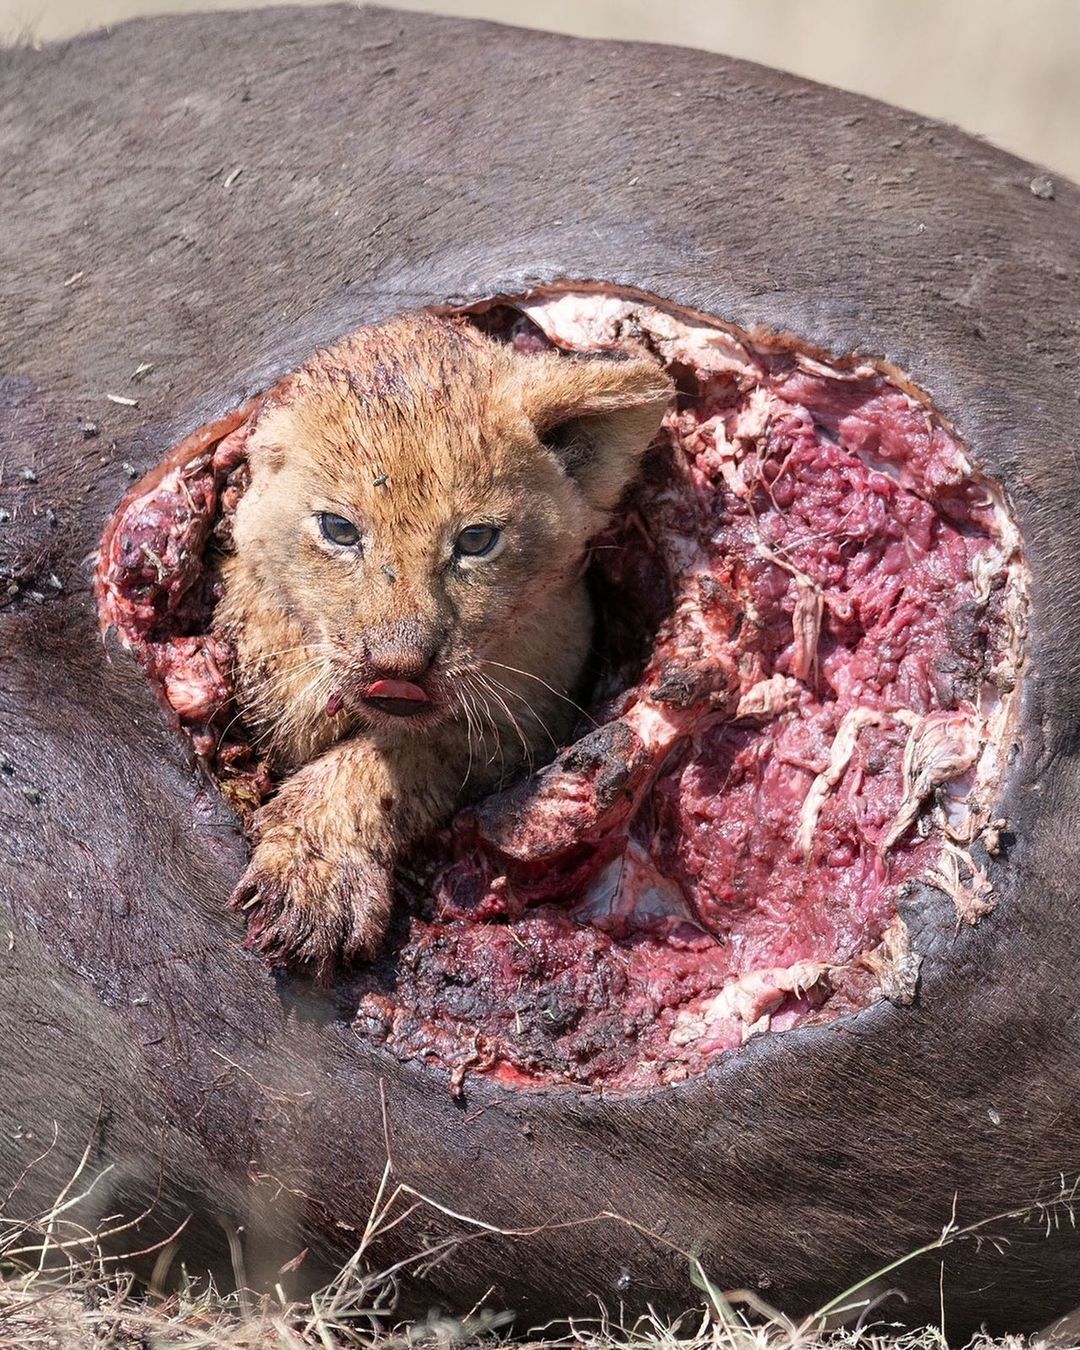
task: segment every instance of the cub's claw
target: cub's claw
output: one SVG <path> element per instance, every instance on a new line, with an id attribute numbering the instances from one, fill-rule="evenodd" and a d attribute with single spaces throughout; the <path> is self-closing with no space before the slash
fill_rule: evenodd
<path id="1" fill-rule="evenodd" d="M 258 951 L 271 964 L 311 968 L 318 980 L 326 982 L 340 966 L 377 955 L 389 920 L 391 907 L 391 870 L 368 855 L 336 851 L 292 825 L 283 829 L 265 828 L 249 866 L 230 897 L 229 906 L 245 914 L 248 922 L 248 946 Z"/>

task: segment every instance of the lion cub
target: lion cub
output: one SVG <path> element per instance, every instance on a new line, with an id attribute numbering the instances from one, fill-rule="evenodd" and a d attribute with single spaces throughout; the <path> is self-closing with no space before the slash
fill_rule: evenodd
<path id="1" fill-rule="evenodd" d="M 465 791 L 476 795 L 568 736 L 576 715 L 572 700 L 590 647 L 592 619 L 584 578 L 588 542 L 607 520 L 657 429 L 673 389 L 664 372 L 648 359 L 582 359 L 552 352 L 525 354 L 483 335 L 465 321 L 418 313 L 361 331 L 317 355 L 268 399 L 249 435 L 250 486 L 238 505 L 216 625 L 236 646 L 239 709 L 285 781 L 256 817 L 254 854 L 231 903 L 249 912 L 252 941 L 272 960 L 308 965 L 325 978 L 339 961 L 377 953 L 391 914 L 393 867 L 403 848 L 450 816 Z"/>

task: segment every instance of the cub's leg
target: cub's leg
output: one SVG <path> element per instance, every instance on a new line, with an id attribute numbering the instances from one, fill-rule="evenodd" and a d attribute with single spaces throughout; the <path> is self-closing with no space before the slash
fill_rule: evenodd
<path id="1" fill-rule="evenodd" d="M 231 897 L 230 905 L 247 913 L 250 943 L 275 964 L 298 964 L 313 968 L 318 978 L 326 979 L 340 962 L 376 956 L 391 916 L 394 862 L 401 848 L 448 814 L 454 786 L 446 783 L 447 767 L 434 746 L 410 746 L 408 754 L 399 758 L 365 740 L 345 741 L 286 779 L 276 796 L 257 813 L 254 823 L 256 843 L 248 868 Z"/>

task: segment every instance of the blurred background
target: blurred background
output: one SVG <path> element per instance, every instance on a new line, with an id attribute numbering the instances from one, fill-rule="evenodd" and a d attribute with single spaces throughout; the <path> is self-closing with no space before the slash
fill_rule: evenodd
<path id="1" fill-rule="evenodd" d="M 770 64 L 952 122 L 1067 176 L 1080 180 L 1080 0 L 529 0 L 398 0 L 397 8 L 479 17 L 586 36 L 630 38 L 706 48 Z M 257 0 L 0 0 L 0 40 L 44 42 L 140 15 L 257 7 Z"/>

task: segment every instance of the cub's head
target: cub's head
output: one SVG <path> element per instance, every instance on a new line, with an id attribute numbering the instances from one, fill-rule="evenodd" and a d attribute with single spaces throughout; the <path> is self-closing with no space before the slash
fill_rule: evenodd
<path id="1" fill-rule="evenodd" d="M 658 427 L 672 391 L 667 375 L 648 359 L 580 358 L 549 352 L 525 354 L 482 335 L 465 322 L 417 313 L 362 331 L 318 355 L 271 396 L 247 442 L 252 480 L 233 521 L 236 556 L 227 585 L 259 589 L 260 608 L 286 615 L 303 634 L 304 652 L 334 713 L 343 708 L 351 720 L 386 730 L 429 726 L 461 710 L 464 690 L 487 669 L 517 670 L 552 684 L 573 682 L 588 647 L 587 611 L 581 580 L 588 541 L 604 525 Z"/>

